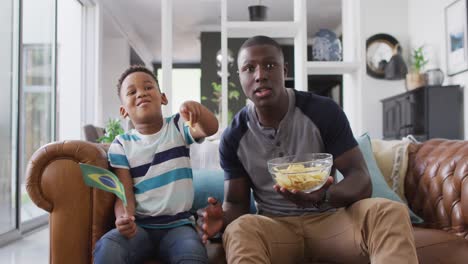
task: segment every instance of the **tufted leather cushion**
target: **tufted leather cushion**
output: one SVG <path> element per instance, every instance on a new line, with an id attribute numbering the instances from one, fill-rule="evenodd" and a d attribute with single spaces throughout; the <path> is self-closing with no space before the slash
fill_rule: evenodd
<path id="1" fill-rule="evenodd" d="M 411 208 L 419 215 L 423 217 L 426 222 L 427 227 L 442 229 L 467 239 L 468 208 L 468 145 L 466 141 L 447 140 L 439 139 L 433 139 L 419 145 L 411 144 L 409 148 L 409 165 L 405 183 L 405 191 L 408 202 Z"/>

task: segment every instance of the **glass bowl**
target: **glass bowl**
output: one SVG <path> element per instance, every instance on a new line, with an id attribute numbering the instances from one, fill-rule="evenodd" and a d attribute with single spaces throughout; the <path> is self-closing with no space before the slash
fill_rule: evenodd
<path id="1" fill-rule="evenodd" d="M 325 153 L 307 153 L 305 154 L 301 154 L 271 159 L 267 162 L 269 171 L 273 178 L 279 186 L 286 188 L 288 190 L 298 190 L 304 192 L 312 192 L 321 188 L 325 183 L 330 173 L 333 162 L 333 158 L 331 154 Z"/>

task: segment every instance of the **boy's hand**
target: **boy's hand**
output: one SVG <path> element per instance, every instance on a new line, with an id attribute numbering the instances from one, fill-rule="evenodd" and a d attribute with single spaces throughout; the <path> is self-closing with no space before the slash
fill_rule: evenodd
<path id="1" fill-rule="evenodd" d="M 214 197 L 208 197 L 208 206 L 203 209 L 197 211 L 199 218 L 197 222 L 199 226 L 203 232 L 202 239 L 203 243 L 206 243 L 209 238 L 215 235 L 220 232 L 224 224 L 223 219 L 223 210 L 221 205 Z"/>
<path id="2" fill-rule="evenodd" d="M 183 119 L 188 122 L 190 129 L 190 134 L 195 140 L 207 137 L 212 135 L 216 133 L 218 129 L 218 121 L 214 115 L 205 107 L 199 103 L 194 101 L 185 101 L 181 106 L 179 112 Z"/>
<path id="3" fill-rule="evenodd" d="M 122 215 L 116 219 L 115 224 L 118 231 L 124 236 L 128 239 L 132 238 L 136 234 L 137 230 L 137 227 L 135 221 L 135 217 L 133 216 L 127 217 L 129 216 Z"/>
<path id="4" fill-rule="evenodd" d="M 182 117 L 187 121 L 189 122 L 189 126 L 191 126 L 191 127 L 195 124 L 199 122 L 201 110 L 201 105 L 198 103 L 194 101 L 185 101 L 181 106 L 179 112 Z"/>

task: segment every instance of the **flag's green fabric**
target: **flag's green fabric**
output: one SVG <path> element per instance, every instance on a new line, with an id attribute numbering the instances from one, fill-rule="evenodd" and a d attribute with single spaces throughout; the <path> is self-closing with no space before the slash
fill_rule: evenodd
<path id="1" fill-rule="evenodd" d="M 125 192 L 123 185 L 119 180 L 117 176 L 110 171 L 102 168 L 86 164 L 80 163 L 80 166 L 82 173 L 83 178 L 85 183 L 89 186 L 94 187 L 110 192 L 114 193 L 117 197 L 121 199 L 125 207 L 127 204 Z"/>

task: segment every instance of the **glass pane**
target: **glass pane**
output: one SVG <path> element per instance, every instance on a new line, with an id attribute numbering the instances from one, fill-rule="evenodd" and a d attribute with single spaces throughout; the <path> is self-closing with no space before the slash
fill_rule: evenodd
<path id="1" fill-rule="evenodd" d="M 32 219 L 45 213 L 45 211 L 36 207 L 30 199 L 26 191 L 25 184 L 25 170 L 28 162 L 32 154 L 41 146 L 52 141 L 54 125 L 53 114 L 55 110 L 53 79 L 54 78 L 53 67 L 54 28 L 55 12 L 54 0 L 24 0 L 22 17 L 23 21 L 22 36 L 23 40 L 22 47 L 22 60 L 21 83 L 20 136 L 21 148 L 20 153 L 21 165 L 20 163 L 21 187 L 21 221 L 27 221 Z"/>
<path id="2" fill-rule="evenodd" d="M 2 216 L 0 219 L 0 235 L 15 228 L 15 203 L 13 187 L 14 182 L 12 172 L 12 143 L 13 138 L 12 131 L 14 124 L 12 120 L 12 98 L 13 84 L 12 80 L 13 74 L 13 47 L 12 45 L 14 36 L 13 33 L 13 0 L 0 1 L 0 30 L 2 37 L 2 41 L 0 41 L 0 73 L 0 87 L 2 87 L 2 95 L 0 98 L 0 144 L 3 148 L 0 148 L 0 212 L 2 212 Z"/>
<path id="3" fill-rule="evenodd" d="M 77 0 L 71 0 L 67 1 L 57 1 L 57 79 L 58 135 L 58 140 L 80 139 L 82 130 L 81 119 L 82 109 L 81 105 L 82 73 L 82 33 L 82 6 Z"/>
<path id="4" fill-rule="evenodd" d="M 182 103 L 189 100 L 200 102 L 200 85 L 201 69 L 173 69 L 172 72 L 172 98 L 168 98 L 172 103 L 172 114 L 178 113 Z M 157 73 L 157 77 L 161 85 L 162 82 L 162 69 L 158 69 Z M 161 86 L 161 89 L 164 93 L 164 90 Z"/>

